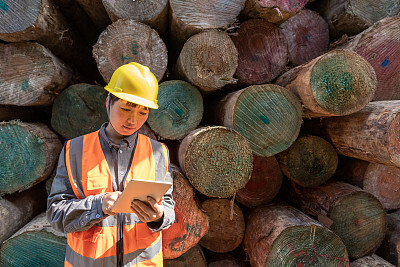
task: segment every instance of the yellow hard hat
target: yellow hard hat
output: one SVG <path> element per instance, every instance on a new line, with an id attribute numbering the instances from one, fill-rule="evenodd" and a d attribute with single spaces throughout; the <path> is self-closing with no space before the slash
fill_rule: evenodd
<path id="1" fill-rule="evenodd" d="M 104 88 L 109 92 L 117 97 L 133 103 L 145 106 L 150 108 L 157 109 L 158 82 L 155 76 L 147 67 L 135 62 L 132 62 L 121 66 L 115 70 L 108 84 Z"/>

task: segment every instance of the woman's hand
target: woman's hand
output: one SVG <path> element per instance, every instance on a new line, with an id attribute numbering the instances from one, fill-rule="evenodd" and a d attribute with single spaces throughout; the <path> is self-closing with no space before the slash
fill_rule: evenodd
<path id="1" fill-rule="evenodd" d="M 102 204 L 102 210 L 104 214 L 110 215 L 114 215 L 116 214 L 112 212 L 113 205 L 114 206 L 116 201 L 122 193 L 123 192 L 118 191 L 114 191 L 116 192 L 107 193 L 103 195 Z"/>
<path id="2" fill-rule="evenodd" d="M 149 196 L 147 198 L 147 202 L 143 202 L 139 200 L 133 200 L 131 203 L 131 207 L 132 211 L 136 214 L 141 221 L 146 223 L 151 222 L 156 222 L 160 221 L 163 216 L 164 212 L 164 208 L 162 204 L 162 199 L 157 203 L 154 198 L 153 198 Z"/>

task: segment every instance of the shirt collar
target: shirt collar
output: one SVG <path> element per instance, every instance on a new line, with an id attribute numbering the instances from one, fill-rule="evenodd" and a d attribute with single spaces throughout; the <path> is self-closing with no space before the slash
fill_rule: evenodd
<path id="1" fill-rule="evenodd" d="M 119 144 L 114 143 L 106 134 L 105 130 L 106 126 L 107 128 L 108 122 L 106 122 L 102 124 L 102 125 L 99 132 L 101 137 L 106 141 L 110 148 L 114 147 L 115 148 L 120 148 L 128 146 L 131 147 L 133 146 L 135 141 L 136 141 L 138 135 L 137 131 L 133 134 L 129 136 L 124 137 L 120 142 Z"/>

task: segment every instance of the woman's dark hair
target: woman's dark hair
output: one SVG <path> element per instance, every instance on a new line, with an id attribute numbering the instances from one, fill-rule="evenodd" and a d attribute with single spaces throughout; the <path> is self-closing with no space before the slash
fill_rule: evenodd
<path id="1" fill-rule="evenodd" d="M 114 104 L 114 103 L 120 99 L 121 98 L 119 98 L 114 95 L 110 93 L 109 92 L 110 98 L 110 105 Z M 127 102 L 128 105 L 131 106 L 135 107 L 139 105 L 131 102 Z M 145 107 L 145 109 L 150 109 L 147 107 Z"/>

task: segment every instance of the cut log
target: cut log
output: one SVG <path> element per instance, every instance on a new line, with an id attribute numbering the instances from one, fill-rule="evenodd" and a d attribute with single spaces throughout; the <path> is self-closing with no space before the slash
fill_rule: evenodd
<path id="1" fill-rule="evenodd" d="M 302 108 L 300 102 L 296 96 L 286 89 L 276 85 L 268 84 L 262 85 L 254 85 L 229 94 L 222 98 L 214 107 L 214 123 L 232 128 L 236 130 L 247 139 L 254 154 L 266 157 L 274 155 L 288 148 L 296 139 L 299 133 L 302 121 Z"/>
<path id="2" fill-rule="evenodd" d="M 207 267 L 241 267 L 246 265 L 242 264 L 235 259 L 234 257 L 227 253 L 223 254 L 220 253 L 218 258 L 208 262 L 208 263 Z"/>
<path id="3" fill-rule="evenodd" d="M 376 255 L 374 253 L 373 255 L 364 257 L 354 261 L 350 263 L 350 267 L 395 267 L 395 265 L 393 265 Z"/>
<path id="4" fill-rule="evenodd" d="M 313 120 L 306 129 L 314 131 L 310 128 L 321 129 L 323 137 L 333 145 L 339 154 L 372 162 L 379 163 L 391 166 L 400 167 L 400 100 L 394 100 L 390 101 L 378 101 L 369 103 L 363 109 L 358 112 L 347 116 L 326 118 L 321 121 Z"/>
<path id="5" fill-rule="evenodd" d="M 72 76 L 72 70 L 62 61 L 56 57 L 45 47 L 37 43 L 20 43 L 0 44 L 0 94 L 0 104 L 5 105 L 30 106 L 45 105 L 51 105 L 57 94 L 67 86 Z"/>
<path id="6" fill-rule="evenodd" d="M 103 5 L 109 16 L 113 22 L 117 21 L 119 19 L 132 19 L 136 21 L 144 23 L 148 25 L 152 28 L 156 30 L 161 36 L 166 36 L 168 25 L 168 0 L 160 0 L 156 1 L 148 0 L 135 1 L 129 0 L 118 1 L 112 0 L 103 0 Z"/>
<path id="7" fill-rule="evenodd" d="M 219 89 L 228 84 L 236 83 L 236 79 L 232 78 L 238 65 L 238 51 L 227 33 L 217 30 L 206 30 L 189 38 L 182 49 L 178 58 L 175 71 L 178 77 L 191 83 L 198 87 L 205 92 L 210 92 Z"/>
<path id="8" fill-rule="evenodd" d="M 262 19 L 252 19 L 243 22 L 232 39 L 238 51 L 238 66 L 236 70 L 235 76 L 240 82 L 248 85 L 269 83 L 281 73 L 285 67 L 288 61 L 288 44 L 285 37 L 279 28 L 279 27 Z"/>
<path id="9" fill-rule="evenodd" d="M 195 34 L 196 34 L 205 29 L 209 29 L 226 28 L 235 22 L 237 17 L 244 6 L 245 0 L 233 0 L 229 1 L 223 0 L 215 0 L 211 4 L 200 1 L 192 0 L 170 0 L 170 37 L 171 48 L 179 52 L 181 48 L 188 38 Z"/>
<path id="10" fill-rule="evenodd" d="M 58 159 L 62 145 L 56 134 L 49 129 L 44 123 L 22 123 L 15 120 L 10 122 L 0 122 L 0 151 L 3 151 L 0 155 L 0 194 L 7 193 L 11 193 L 24 190 L 42 181 L 48 177 L 53 169 Z"/>
<path id="11" fill-rule="evenodd" d="M 378 199 L 371 194 L 363 191 L 359 188 L 346 183 L 331 179 L 325 184 L 316 188 L 307 188 L 301 187 L 293 183 L 289 190 L 290 191 L 285 197 L 289 198 L 295 205 L 305 212 L 316 217 L 327 226 L 341 238 L 347 249 L 351 259 L 357 259 L 373 253 L 380 245 L 385 235 L 387 223 L 386 213 Z"/>
<path id="12" fill-rule="evenodd" d="M 245 223 L 242 211 L 236 203 L 233 203 L 227 199 L 212 198 L 206 200 L 201 203 L 201 207 L 206 213 L 209 218 L 210 227 L 208 231 L 199 242 L 200 245 L 211 251 L 219 253 L 224 253 L 229 252 L 237 248 L 242 241 L 245 230 Z"/>
<path id="13" fill-rule="evenodd" d="M 382 164 L 372 163 L 353 158 L 345 157 L 340 157 L 337 171 L 335 176 L 346 182 L 355 185 L 372 194 L 381 202 L 385 210 L 391 210 L 400 209 L 400 168 L 388 166 Z"/>
<path id="14" fill-rule="evenodd" d="M 111 21 L 107 13 L 103 4 L 102 0 L 75 0 L 85 11 L 91 19 L 96 26 L 99 31 L 103 31 L 110 23 L 111 25 Z"/>
<path id="15" fill-rule="evenodd" d="M 36 217 L 30 222 L 22 228 L 10 238 L 3 243 L 0 249 L 0 266 L 63 266 L 64 262 L 67 242 L 66 235 L 52 229 L 44 212 Z"/>
<path id="16" fill-rule="evenodd" d="M 207 232 L 209 228 L 209 219 L 205 212 L 198 207 L 193 187 L 192 187 L 178 167 L 171 164 L 172 172 L 174 179 L 173 197 L 175 202 L 175 223 L 165 230 L 164 230 L 162 235 L 163 255 L 164 259 L 172 259 L 179 258 L 175 261 L 191 262 L 195 259 L 199 261 L 197 249 L 192 249 Z M 169 263 L 172 264 L 174 261 Z"/>
<path id="17" fill-rule="evenodd" d="M 107 96 L 107 91 L 100 86 L 83 83 L 72 85 L 66 89 L 58 96 L 54 102 L 52 110 L 51 124 L 54 130 L 66 139 L 69 139 L 98 130 L 103 123 L 108 121 L 108 118 L 105 105 Z"/>
<path id="18" fill-rule="evenodd" d="M 47 121 L 49 114 L 48 114 L 43 110 L 37 107 L 13 106 L 15 105 L 0 105 L 0 121 L 20 120 L 25 122 L 40 121 Z"/>
<path id="19" fill-rule="evenodd" d="M 278 162 L 274 156 L 268 157 L 261 157 L 253 154 L 253 168 L 251 178 L 244 188 L 240 189 L 236 194 L 235 198 L 238 202 L 247 207 L 253 207 L 257 206 L 271 202 L 278 193 L 281 187 L 282 183 L 283 176 L 280 168 Z"/>
<path id="20" fill-rule="evenodd" d="M 217 126 L 211 127 L 203 127 L 195 130 L 188 134 L 183 140 L 179 148 L 178 157 L 180 165 L 189 181 L 198 191 L 207 196 L 214 197 L 228 197 L 234 195 L 237 191 L 245 186 L 250 179 L 253 166 L 252 161 L 252 152 L 247 142 L 244 137 L 234 130 L 226 127 Z"/>
<path id="21" fill-rule="evenodd" d="M 143 124 L 141 128 L 138 131 L 138 133 L 142 134 L 152 139 L 157 140 L 158 140 L 158 139 L 156 135 L 152 129 L 147 125 L 147 123 Z"/>
<path id="22" fill-rule="evenodd" d="M 289 62 L 291 66 L 295 66 L 303 64 L 327 52 L 329 41 L 329 30 L 328 25 L 324 19 L 317 13 L 311 10 L 302 10 L 297 14 L 290 18 L 279 26 L 283 34 L 286 38 L 288 44 L 289 58 Z"/>
<path id="23" fill-rule="evenodd" d="M 400 76 L 400 17 L 393 17 L 391 18 L 386 18 L 376 23 L 366 30 L 356 36 L 342 48 L 350 49 L 356 52 L 368 61 L 374 69 L 377 76 L 378 84 L 373 100 L 395 100 L 400 99 L 400 83 L 399 85 Z"/>
<path id="24" fill-rule="evenodd" d="M 109 26 L 101 33 L 97 42 L 93 48 L 93 55 L 96 60 L 98 69 L 107 83 L 116 69 L 122 65 L 132 62 L 137 62 L 148 67 L 155 76 L 159 82 L 163 76 L 167 67 L 167 48 L 157 32 L 145 24 L 128 19 L 120 19 Z"/>
<path id="25" fill-rule="evenodd" d="M 196 245 L 190 249 L 182 255 L 180 257 L 173 259 L 166 259 L 164 256 L 164 266 L 167 267 L 186 267 L 190 266 L 203 267 L 207 267 L 207 263 L 201 247 L 198 245 Z"/>
<path id="26" fill-rule="evenodd" d="M 3 196 L 3 198 L 0 197 L 0 245 L 5 240 L 12 236 L 16 232 L 38 214 L 46 209 L 46 196 L 43 185 L 40 184 L 22 192 L 18 192 L 13 194 Z"/>
<path id="27" fill-rule="evenodd" d="M 335 50 L 324 54 L 314 59 L 307 63 L 294 68 L 285 73 L 277 79 L 276 84 L 283 86 L 295 93 L 301 100 L 305 108 L 304 117 L 342 116 L 350 114 L 360 110 L 368 103 L 372 100 L 377 86 L 377 81 L 375 72 L 371 65 L 363 58 L 353 51 L 347 50 Z"/>
<path id="28" fill-rule="evenodd" d="M 265 206 L 261 206 L 251 211 L 247 224 L 243 245 L 245 250 L 249 257 L 251 266 L 255 267 L 268 266 L 348 266 L 349 262 L 346 248 L 341 240 L 337 235 L 303 213 L 289 205 L 282 203 L 275 202 Z"/>
<path id="29" fill-rule="evenodd" d="M 398 211 L 388 214 L 388 225 L 386 234 L 385 238 L 376 253 L 383 258 L 391 263 L 396 266 L 400 266 L 400 209 Z"/>
<path id="30" fill-rule="evenodd" d="M 322 138 L 316 136 L 304 135 L 296 140 L 293 145 L 286 150 L 278 154 L 277 157 L 280 164 L 280 167 L 284 174 L 294 182 L 304 187 L 315 187 L 323 184 L 331 178 L 334 174 L 338 165 L 338 157 L 337 153 L 331 144 Z"/>
<path id="31" fill-rule="evenodd" d="M 9 42 L 35 41 L 45 46 L 58 57 L 65 61 L 69 65 L 75 67 L 88 76 L 96 77 L 96 73 L 89 71 L 95 68 L 95 63 L 92 57 L 90 57 L 90 48 L 77 33 L 73 31 L 63 15 L 50 0 L 19 1 L 5 0 L 0 3 L 2 3 L 0 22 L 0 39 Z"/>
<path id="32" fill-rule="evenodd" d="M 156 134 L 164 138 L 172 140 L 176 140 L 184 138 L 188 133 L 197 128 L 203 116 L 203 100 L 202 96 L 196 87 L 186 82 L 178 80 L 165 81 L 159 85 L 158 98 L 158 102 L 159 108 L 151 110 L 147 121 L 152 130 L 154 130 Z"/>
<path id="33" fill-rule="evenodd" d="M 268 21 L 276 24 L 280 24 L 285 21 L 292 16 L 299 12 L 305 6 L 308 1 L 306 0 L 284 0 L 280 1 L 274 0 L 247 0 L 244 10 L 242 11 L 242 15 L 253 18 L 262 18 Z"/>
<path id="34" fill-rule="evenodd" d="M 386 17 L 392 17 L 398 14 L 400 10 L 400 6 L 398 0 L 359 1 L 349 0 L 332 0 L 328 1 L 318 1 L 316 9 L 325 19 L 329 25 L 330 35 L 332 39 L 340 38 L 344 34 L 350 36 L 355 35 L 366 29 L 376 22 Z"/>

